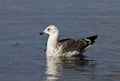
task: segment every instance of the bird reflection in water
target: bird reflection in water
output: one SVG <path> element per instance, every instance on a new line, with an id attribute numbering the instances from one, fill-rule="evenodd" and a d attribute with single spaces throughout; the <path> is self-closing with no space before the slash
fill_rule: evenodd
<path id="1" fill-rule="evenodd" d="M 93 60 L 89 60 L 85 59 L 87 57 L 83 56 L 78 56 L 80 57 L 72 57 L 68 58 L 58 57 L 48 57 L 46 58 L 47 62 L 47 68 L 45 74 L 46 72 L 46 81 L 57 81 L 62 74 L 62 71 L 65 69 L 74 69 L 79 68 L 83 66 L 94 66 L 94 64 L 95 64 Z"/>

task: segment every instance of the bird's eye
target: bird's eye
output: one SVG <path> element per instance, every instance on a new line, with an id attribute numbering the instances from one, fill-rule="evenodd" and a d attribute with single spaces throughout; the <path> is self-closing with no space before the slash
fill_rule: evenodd
<path id="1" fill-rule="evenodd" d="M 48 28 L 47 30 L 49 31 L 51 29 Z"/>

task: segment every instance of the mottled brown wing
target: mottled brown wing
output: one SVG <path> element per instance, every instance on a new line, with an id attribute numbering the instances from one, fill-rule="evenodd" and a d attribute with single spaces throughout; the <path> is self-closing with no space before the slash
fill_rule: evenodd
<path id="1" fill-rule="evenodd" d="M 65 39 L 61 41 L 60 41 L 59 45 L 60 43 L 60 47 L 62 44 L 62 51 L 63 53 L 75 51 L 81 52 L 85 49 L 87 45 L 86 41 L 82 39 L 78 40 L 69 39 Z"/>

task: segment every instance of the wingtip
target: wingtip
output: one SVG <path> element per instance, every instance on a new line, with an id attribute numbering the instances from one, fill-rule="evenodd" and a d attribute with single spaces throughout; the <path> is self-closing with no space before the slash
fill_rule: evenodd
<path id="1" fill-rule="evenodd" d="M 98 35 L 94 35 L 94 36 L 87 37 L 87 39 L 91 39 L 91 38 L 95 39 L 98 38 Z"/>
<path id="2" fill-rule="evenodd" d="M 98 37 L 98 35 L 94 35 L 94 36 L 87 37 L 86 39 L 88 39 L 92 42 L 89 44 L 93 44 L 96 40 Z"/>
<path id="3" fill-rule="evenodd" d="M 91 37 L 96 37 L 97 39 L 98 35 L 94 35 L 94 36 Z"/>

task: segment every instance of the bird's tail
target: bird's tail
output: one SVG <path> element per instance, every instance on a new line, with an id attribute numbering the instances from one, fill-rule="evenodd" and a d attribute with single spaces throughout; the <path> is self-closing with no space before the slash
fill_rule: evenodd
<path id="1" fill-rule="evenodd" d="M 89 41 L 89 44 L 93 44 L 96 40 L 96 38 L 99 36 L 97 35 L 89 37 L 88 37 L 85 39 Z"/>
<path id="2" fill-rule="evenodd" d="M 87 48 L 93 44 L 95 43 L 93 42 L 95 42 L 97 37 L 99 36 L 97 35 L 93 36 L 91 36 L 84 39 L 87 43 L 87 47 L 85 48 Z"/>

